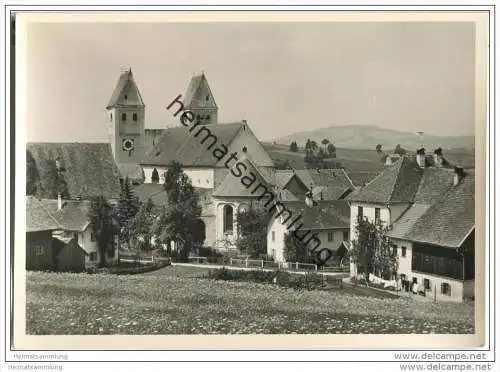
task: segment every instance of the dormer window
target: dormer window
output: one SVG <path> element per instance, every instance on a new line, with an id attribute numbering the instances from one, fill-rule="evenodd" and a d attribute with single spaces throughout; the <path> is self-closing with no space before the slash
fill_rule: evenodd
<path id="1" fill-rule="evenodd" d="M 123 120 L 121 121 L 126 121 L 126 113 L 122 113 L 121 119 Z"/>
<path id="2" fill-rule="evenodd" d="M 137 121 L 138 118 L 137 113 L 133 113 L 133 121 Z"/>

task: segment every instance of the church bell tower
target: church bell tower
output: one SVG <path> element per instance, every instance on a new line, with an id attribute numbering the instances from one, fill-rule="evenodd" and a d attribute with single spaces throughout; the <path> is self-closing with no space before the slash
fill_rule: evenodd
<path id="1" fill-rule="evenodd" d="M 193 76 L 188 87 L 184 100 L 184 106 L 186 110 L 190 110 L 195 116 L 195 121 L 199 121 L 203 124 L 217 124 L 218 108 L 204 72 L 202 70 L 201 74 Z"/>
<path id="2" fill-rule="evenodd" d="M 113 155 L 117 164 L 126 163 L 135 163 L 138 153 L 143 146 L 145 127 L 145 106 L 131 70 L 131 68 L 121 74 L 106 109 L 108 114 L 108 133 Z"/>

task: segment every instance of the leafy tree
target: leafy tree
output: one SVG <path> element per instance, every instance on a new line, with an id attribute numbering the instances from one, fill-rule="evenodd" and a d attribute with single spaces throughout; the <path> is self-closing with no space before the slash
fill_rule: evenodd
<path id="1" fill-rule="evenodd" d="M 376 151 L 379 155 L 382 151 L 382 146 L 381 144 L 377 144 L 376 147 Z"/>
<path id="2" fill-rule="evenodd" d="M 253 258 L 261 257 L 267 253 L 267 228 L 270 218 L 270 214 L 267 209 L 259 207 L 251 207 L 245 211 L 238 211 L 237 216 L 237 223 L 239 236 L 236 242 L 236 245 L 239 251 L 248 255 Z"/>
<path id="3" fill-rule="evenodd" d="M 159 174 L 156 168 L 154 168 L 152 172 L 151 179 L 153 184 L 154 183 L 159 183 Z"/>
<path id="4" fill-rule="evenodd" d="M 300 240 L 296 238 L 294 234 L 290 230 L 285 236 L 284 253 L 284 257 L 287 262 L 306 262 L 308 259 L 308 251 L 306 245 Z"/>
<path id="5" fill-rule="evenodd" d="M 327 145 L 331 142 L 327 139 L 325 138 L 320 142 L 323 144 L 325 151 L 327 151 Z"/>
<path id="6" fill-rule="evenodd" d="M 112 207 L 102 195 L 91 199 L 90 208 L 88 214 L 90 225 L 94 231 L 100 255 L 100 261 L 99 266 L 102 267 L 106 266 L 106 252 L 111 245 L 113 244 L 115 235 L 119 232 L 118 224 L 115 218 Z"/>
<path id="7" fill-rule="evenodd" d="M 171 162 L 166 173 L 165 182 L 164 186 L 167 196 L 168 203 L 160 215 L 153 229 L 154 235 L 158 238 L 160 242 L 168 244 L 170 241 L 174 241 L 178 245 L 180 258 L 186 260 L 193 246 L 197 229 L 197 220 L 201 214 L 201 208 L 198 195 L 189 178 L 183 171 L 181 165 L 176 162 Z"/>
<path id="8" fill-rule="evenodd" d="M 276 169 L 280 170 L 284 170 L 292 168 L 292 166 L 289 160 L 287 159 L 278 158 L 274 161 L 275 167 Z"/>
<path id="9" fill-rule="evenodd" d="M 55 160 L 48 159 L 41 170 L 40 179 L 40 185 L 39 196 L 43 198 L 56 199 L 60 193 L 62 198 L 69 198 L 69 194 L 67 184 L 64 178 L 63 171 L 58 169 Z"/>
<path id="10" fill-rule="evenodd" d="M 387 229 L 380 221 L 376 223 L 372 222 L 365 217 L 363 218 L 358 218 L 356 225 L 356 233 L 357 239 L 352 241 L 351 256 L 361 272 L 365 274 L 367 282 L 370 272 L 379 276 L 387 276 L 396 272 L 397 266 L 397 258 L 393 256 L 392 248 L 386 235 Z"/>
<path id="11" fill-rule="evenodd" d="M 318 144 L 317 146 L 316 140 L 315 142 L 314 140 L 310 142 L 310 149 L 314 151 L 316 151 L 318 148 Z"/>
<path id="12" fill-rule="evenodd" d="M 26 150 L 26 168 L 27 172 L 26 185 L 26 195 L 36 195 L 38 187 L 39 180 L 40 182 L 40 177 L 36 163 L 30 150 Z"/>
<path id="13" fill-rule="evenodd" d="M 394 152 L 394 153 L 399 155 L 401 156 L 405 155 L 407 151 L 405 150 L 407 149 L 402 148 L 400 144 L 398 144 L 395 149 Z"/>
<path id="14" fill-rule="evenodd" d="M 336 156 L 336 147 L 331 143 L 329 143 L 327 147 L 327 152 L 330 157 L 335 158 Z"/>
<path id="15" fill-rule="evenodd" d="M 133 194 L 130 183 L 128 177 L 123 181 L 121 187 L 121 191 L 120 196 L 117 207 L 117 220 L 121 231 L 120 236 L 121 240 L 129 242 L 129 223 L 139 210 L 140 204 L 138 197 Z"/>
<path id="16" fill-rule="evenodd" d="M 152 228 L 154 224 L 156 217 L 154 213 L 154 205 L 150 197 L 146 203 L 141 204 L 138 211 L 128 222 L 129 237 L 134 237 L 134 242 L 139 249 L 144 250 L 149 250 L 149 247 L 152 234 Z"/>

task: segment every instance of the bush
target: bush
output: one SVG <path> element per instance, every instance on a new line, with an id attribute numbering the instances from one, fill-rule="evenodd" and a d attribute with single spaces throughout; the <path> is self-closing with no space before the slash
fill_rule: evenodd
<path id="1" fill-rule="evenodd" d="M 211 247 L 207 247 L 203 246 L 204 247 L 200 247 L 198 251 L 198 255 L 201 257 L 212 257 L 219 258 L 225 256 Z"/>
<path id="2" fill-rule="evenodd" d="M 224 267 L 220 269 L 209 270 L 208 277 L 209 278 L 217 280 L 240 281 L 249 281 L 259 283 L 266 283 L 271 284 L 276 277 L 276 284 L 285 287 L 296 289 L 316 290 L 324 288 L 324 281 L 321 274 L 313 273 L 308 273 L 305 275 L 296 274 L 280 271 L 273 271 L 251 270 L 245 271 L 231 270 Z"/>

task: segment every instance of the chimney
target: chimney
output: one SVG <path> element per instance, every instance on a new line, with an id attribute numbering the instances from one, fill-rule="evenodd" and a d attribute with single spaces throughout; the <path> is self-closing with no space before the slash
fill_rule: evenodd
<path id="1" fill-rule="evenodd" d="M 454 171 L 454 178 L 453 182 L 454 186 L 457 186 L 461 181 L 464 178 L 465 174 L 463 168 L 458 166 L 455 166 Z"/>
<path id="2" fill-rule="evenodd" d="M 62 209 L 62 198 L 60 192 L 58 195 L 58 200 L 57 198 L 58 203 L 58 207 L 57 209 L 58 211 Z"/>
<path id="3" fill-rule="evenodd" d="M 419 166 L 419 167 L 424 168 L 425 168 L 425 150 L 422 146 L 417 152 L 416 159 Z"/>
<path id="4" fill-rule="evenodd" d="M 434 162 L 436 167 L 442 167 L 443 165 L 443 155 L 442 150 L 440 147 L 434 150 Z"/>

